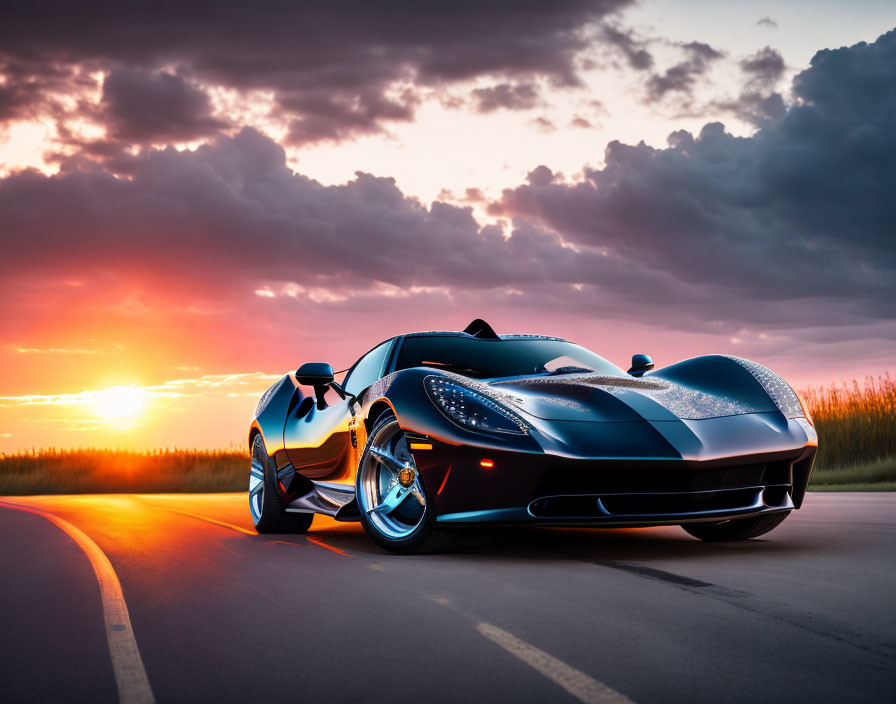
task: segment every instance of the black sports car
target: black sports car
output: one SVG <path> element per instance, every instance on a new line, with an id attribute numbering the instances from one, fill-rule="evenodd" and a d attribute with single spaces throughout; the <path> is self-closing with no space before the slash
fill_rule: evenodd
<path id="1" fill-rule="evenodd" d="M 540 525 L 627 526 L 678 524 L 702 540 L 740 540 L 766 534 L 802 503 L 817 448 L 817 436 L 808 412 L 793 389 L 772 371 L 756 363 L 727 355 L 705 355 L 655 370 L 648 355 L 635 355 L 627 373 L 589 350 L 559 338 L 530 335 L 497 335 L 487 323 L 477 319 L 462 332 L 413 333 L 390 338 L 363 355 L 337 384 L 330 364 L 307 363 L 266 390 L 258 404 L 248 437 L 252 458 L 249 483 L 250 513 L 258 532 L 305 532 L 317 512 L 342 521 L 359 521 L 375 543 L 395 553 L 450 549 L 460 542 L 464 526 L 487 523 Z"/>

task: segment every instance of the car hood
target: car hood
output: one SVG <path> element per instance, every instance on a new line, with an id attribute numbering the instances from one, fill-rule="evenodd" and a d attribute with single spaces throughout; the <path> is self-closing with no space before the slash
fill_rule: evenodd
<path id="1" fill-rule="evenodd" d="M 716 391 L 711 392 L 666 379 L 650 376 L 640 378 L 611 376 L 594 373 L 584 373 L 553 376 L 539 376 L 484 382 L 492 395 L 502 402 L 541 419 L 557 420 L 607 422 L 654 421 L 695 420 L 776 410 L 771 402 L 763 403 L 756 399 L 744 400 Z"/>

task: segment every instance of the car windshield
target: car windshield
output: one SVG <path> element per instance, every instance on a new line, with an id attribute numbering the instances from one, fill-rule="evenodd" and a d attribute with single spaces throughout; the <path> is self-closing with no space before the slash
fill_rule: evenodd
<path id="1" fill-rule="evenodd" d="M 481 379 L 548 373 L 560 374 L 575 372 L 591 371 L 614 376 L 626 376 L 621 369 L 607 360 L 582 347 L 569 342 L 543 339 L 513 339 L 493 340 L 454 336 L 413 336 L 404 338 L 398 357 L 396 370 L 422 366 L 427 366 Z"/>

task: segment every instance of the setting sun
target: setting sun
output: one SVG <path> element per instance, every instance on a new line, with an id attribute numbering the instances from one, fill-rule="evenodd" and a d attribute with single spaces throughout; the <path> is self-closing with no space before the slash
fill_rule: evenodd
<path id="1" fill-rule="evenodd" d="M 97 392 L 92 401 L 92 407 L 95 414 L 102 419 L 111 420 L 121 420 L 133 418 L 142 410 L 145 400 L 145 392 L 137 387 L 117 386 Z"/>

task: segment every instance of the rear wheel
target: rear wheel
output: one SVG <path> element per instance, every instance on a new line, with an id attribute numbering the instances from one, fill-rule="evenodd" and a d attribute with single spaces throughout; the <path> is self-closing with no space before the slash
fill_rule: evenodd
<path id="1" fill-rule="evenodd" d="M 460 532 L 437 527 L 434 509 L 427 499 L 427 493 L 403 433 L 394 414 L 387 412 L 378 419 L 370 433 L 368 441 L 360 461 L 356 479 L 356 495 L 363 526 L 369 537 L 380 547 L 395 553 L 418 553 L 437 552 L 455 549 L 467 541 L 467 536 Z"/>
<path id="2" fill-rule="evenodd" d="M 312 523 L 314 514 L 296 513 L 287 513 L 276 484 L 274 468 L 267 453 L 263 438 L 259 432 L 253 440 L 249 480 L 249 507 L 254 526 L 259 533 L 305 533 Z"/>
<path id="3" fill-rule="evenodd" d="M 757 537 L 767 533 L 779 525 L 789 514 L 789 512 L 757 516 L 751 518 L 735 519 L 717 523 L 700 523 L 682 524 L 682 528 L 693 536 L 707 542 L 744 540 Z"/>

